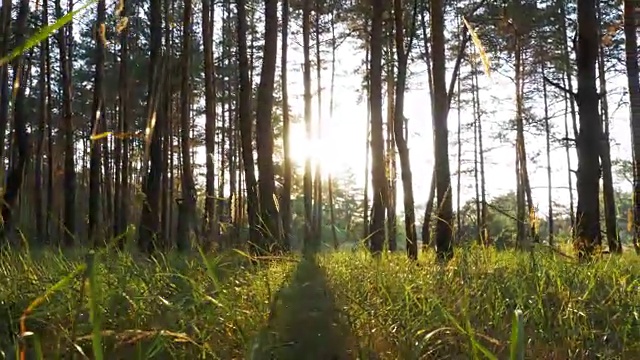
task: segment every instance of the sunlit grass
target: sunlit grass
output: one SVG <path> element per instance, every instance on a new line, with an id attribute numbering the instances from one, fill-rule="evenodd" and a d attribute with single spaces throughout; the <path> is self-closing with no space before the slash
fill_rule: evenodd
<path id="1" fill-rule="evenodd" d="M 332 287 L 359 341 L 365 343 L 381 358 L 392 359 L 443 358 L 465 354 L 486 358 L 485 349 L 500 359 L 510 358 L 514 311 L 521 310 L 526 357 L 546 359 L 614 358 L 622 354 L 627 358 L 634 358 L 640 354 L 640 262 L 634 255 L 606 258 L 588 265 L 578 264 L 550 252 L 523 253 L 476 250 L 459 252 L 454 260 L 442 267 L 430 256 L 418 265 L 411 264 L 401 255 L 388 256 L 378 263 L 362 255 L 338 254 L 321 257 L 321 264 L 327 269 Z"/>
<path id="2" fill-rule="evenodd" d="M 512 359 L 529 358 L 562 359 L 637 357 L 640 353 L 640 261 L 633 255 L 606 257 L 591 264 L 579 264 L 548 251 L 538 251 L 533 254 L 473 249 L 458 252 L 454 260 L 444 266 L 437 263 L 431 253 L 423 256 L 418 265 L 408 262 L 402 254 L 386 255 L 375 261 L 365 252 L 343 252 L 318 255 L 319 268 L 311 266 L 298 267 L 296 257 L 253 265 L 237 253 L 206 256 L 206 265 L 201 255 L 185 256 L 171 254 L 151 260 L 132 254 L 101 253 L 91 257 L 49 251 L 0 255 L 0 348 L 6 358 L 18 358 L 20 340 L 30 359 L 58 359 L 75 352 L 79 358 L 116 358 L 139 359 L 157 358 L 214 359 L 251 358 L 249 354 L 266 353 L 255 348 L 277 349 L 282 359 L 297 331 L 286 324 L 299 324 L 302 314 L 286 313 L 295 308 L 297 312 L 322 311 L 311 316 L 330 317 L 343 321 L 346 352 L 351 358 L 410 359 L 482 358 Z M 18 340 L 20 318 L 31 305 L 33 309 L 25 320 L 26 336 Z M 302 271 L 322 271 L 322 276 L 305 275 Z M 318 301 L 331 301 L 331 305 L 318 306 Z M 306 327 L 299 330 L 301 334 L 315 331 Z M 288 335 L 279 336 L 272 333 L 286 330 Z M 297 301 L 306 305 L 292 307 Z M 272 343 L 287 340 L 287 344 Z"/>

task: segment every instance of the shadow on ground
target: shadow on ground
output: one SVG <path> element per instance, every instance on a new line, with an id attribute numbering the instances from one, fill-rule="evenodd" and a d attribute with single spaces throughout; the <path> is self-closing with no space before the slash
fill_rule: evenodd
<path id="1" fill-rule="evenodd" d="M 357 356 L 347 322 L 341 317 L 328 284 L 324 270 L 317 263 L 314 255 L 303 258 L 296 268 L 288 285 L 280 290 L 276 297 L 269 323 L 260 333 L 253 346 L 251 360 L 275 359 L 280 360 L 335 360 L 357 359 Z"/>

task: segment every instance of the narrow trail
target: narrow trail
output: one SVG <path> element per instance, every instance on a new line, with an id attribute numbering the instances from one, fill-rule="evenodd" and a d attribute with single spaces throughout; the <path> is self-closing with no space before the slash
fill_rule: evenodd
<path id="1" fill-rule="evenodd" d="M 255 345 L 251 356 L 251 360 L 265 360 L 269 359 L 286 360 L 345 360 L 357 358 L 349 331 L 349 327 L 341 318 L 324 272 L 317 263 L 314 256 L 310 256 L 301 260 L 292 274 L 291 280 L 287 286 L 280 289 L 269 324 L 259 333 L 259 344 Z"/>

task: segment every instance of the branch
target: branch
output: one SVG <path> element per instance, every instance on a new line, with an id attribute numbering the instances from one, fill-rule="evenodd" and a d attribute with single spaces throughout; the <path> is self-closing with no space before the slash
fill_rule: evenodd
<path id="1" fill-rule="evenodd" d="M 548 84 L 565 93 L 571 96 L 572 96 L 573 99 L 577 101 L 577 95 L 576 93 L 569 90 L 560 84 L 550 79 L 546 76 L 543 76 L 544 81 L 548 83 Z"/>

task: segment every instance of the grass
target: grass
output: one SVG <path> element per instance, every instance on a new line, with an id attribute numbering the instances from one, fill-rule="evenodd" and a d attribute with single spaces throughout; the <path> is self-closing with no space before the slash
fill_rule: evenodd
<path id="1" fill-rule="evenodd" d="M 294 256 L 254 266 L 237 253 L 209 256 L 205 263 L 201 256 L 186 257 L 173 254 L 151 260 L 131 254 L 100 254 L 94 259 L 48 251 L 0 255 L 0 348 L 6 358 L 15 358 L 21 340 L 26 346 L 28 359 L 56 359 L 76 354 L 76 358 L 133 359 L 161 358 L 196 359 L 453 359 L 466 358 L 513 359 L 530 358 L 553 359 L 637 358 L 640 354 L 640 260 L 631 254 L 620 257 L 607 257 L 589 264 L 578 264 L 545 250 L 532 254 L 503 251 L 472 249 L 458 252 L 453 261 L 443 267 L 429 253 L 416 265 L 405 260 L 402 254 L 385 255 L 378 261 L 363 252 L 330 253 L 304 259 Z M 25 320 L 27 337 L 18 339 L 20 317 L 35 299 L 41 300 Z"/>

